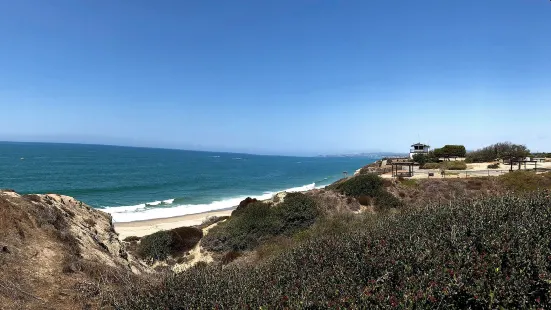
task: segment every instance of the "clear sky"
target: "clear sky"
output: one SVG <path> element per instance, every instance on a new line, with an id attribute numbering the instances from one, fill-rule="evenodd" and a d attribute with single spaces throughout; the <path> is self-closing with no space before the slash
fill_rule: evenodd
<path id="1" fill-rule="evenodd" d="M 39 0 L 0 0 L 0 140 L 94 143 L 259 153 L 308 155 L 379 150 L 407 152 L 411 144 L 419 140 L 437 147 L 446 144 L 464 144 L 469 150 L 500 141 L 523 143 L 533 150 L 551 151 L 551 2 L 547 0 L 420 0 L 412 1 L 260 0 L 205 1 Z"/>

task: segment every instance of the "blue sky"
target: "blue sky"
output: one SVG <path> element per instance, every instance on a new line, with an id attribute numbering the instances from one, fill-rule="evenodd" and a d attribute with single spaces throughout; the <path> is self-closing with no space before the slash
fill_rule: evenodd
<path id="1" fill-rule="evenodd" d="M 308 155 L 376 150 L 406 152 L 410 144 L 419 140 L 438 146 L 445 144 L 464 144 L 470 150 L 499 141 L 523 143 L 533 150 L 551 151 L 551 2 L 546 0 L 380 1 L 146 1 L 0 0 L 0 106 L 3 116 L 0 125 L 0 140 L 94 143 L 276 154 Z"/>

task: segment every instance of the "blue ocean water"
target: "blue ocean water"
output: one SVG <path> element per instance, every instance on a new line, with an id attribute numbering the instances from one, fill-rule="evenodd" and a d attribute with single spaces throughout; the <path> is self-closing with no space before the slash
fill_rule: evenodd
<path id="1" fill-rule="evenodd" d="M 232 207 L 248 196 L 265 199 L 280 191 L 296 191 L 325 186 L 341 178 L 343 170 L 351 174 L 357 169 L 376 160 L 371 158 L 351 157 L 293 157 L 256 155 L 110 146 L 42 143 L 21 143 L 1 142 L 0 147 L 0 188 L 9 188 L 21 193 L 57 193 L 72 196 L 94 207 L 111 213 L 115 221 L 131 221 L 182 215 Z"/>

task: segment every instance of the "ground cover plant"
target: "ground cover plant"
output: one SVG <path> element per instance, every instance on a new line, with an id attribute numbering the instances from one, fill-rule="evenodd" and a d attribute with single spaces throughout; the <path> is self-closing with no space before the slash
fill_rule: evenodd
<path id="1" fill-rule="evenodd" d="M 283 202 L 274 206 L 269 203 L 256 201 L 246 205 L 224 222 L 212 228 L 202 241 L 202 245 L 205 249 L 216 252 L 227 251 L 235 251 L 252 250 L 264 241 L 275 236 L 284 235 L 291 235 L 312 225 L 321 214 L 316 201 L 310 197 L 302 193 L 288 193 Z"/>
<path id="2" fill-rule="evenodd" d="M 467 168 L 467 166 L 465 162 L 463 161 L 449 161 L 445 162 L 442 162 L 441 164 L 441 168 L 445 170 L 466 170 Z"/>
<path id="3" fill-rule="evenodd" d="M 203 233 L 201 229 L 194 227 L 180 227 L 166 231 L 159 231 L 150 235 L 145 236 L 141 238 L 136 250 L 138 255 L 142 258 L 151 262 L 158 260 L 164 260 L 171 256 L 177 256 L 190 250 L 200 241 L 203 236 Z M 131 240 L 135 240 L 133 237 Z"/>
<path id="4" fill-rule="evenodd" d="M 440 163 L 425 163 L 424 165 L 419 168 L 423 169 L 439 169 L 441 167 Z"/>
<path id="5" fill-rule="evenodd" d="M 345 195 L 356 198 L 364 205 L 373 203 L 377 211 L 385 211 L 393 208 L 397 208 L 402 205 L 399 199 L 388 192 L 385 188 L 384 180 L 379 176 L 375 174 L 365 174 L 356 176 L 344 181 L 333 184 L 327 187 L 327 189 L 336 191 Z"/>
<path id="6" fill-rule="evenodd" d="M 549 308 L 551 295 L 551 200 L 549 191 L 542 191 L 523 196 L 509 194 L 497 197 L 475 200 L 456 200 L 451 203 L 409 209 L 399 214 L 385 214 L 357 216 L 335 231 L 316 234 L 282 254 L 256 266 L 230 265 L 223 268 L 219 266 L 199 266 L 180 274 L 167 276 L 162 284 L 124 292 L 108 302 L 120 309 L 178 309 L 184 306 L 191 309 L 240 309 L 244 308 L 293 309 L 331 309 L 406 308 L 480 309 Z"/>

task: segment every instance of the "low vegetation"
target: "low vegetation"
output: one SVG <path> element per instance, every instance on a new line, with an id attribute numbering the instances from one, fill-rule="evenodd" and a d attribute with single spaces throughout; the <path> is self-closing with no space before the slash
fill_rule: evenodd
<path id="1" fill-rule="evenodd" d="M 286 235 L 291 235 L 312 225 L 321 214 L 318 205 L 314 199 L 302 193 L 288 193 L 283 202 L 274 206 L 268 203 L 262 202 L 253 202 L 248 204 L 237 213 L 224 222 L 212 228 L 202 241 L 202 245 L 205 249 L 216 252 L 252 250 L 263 242 L 275 236 Z"/>
<path id="2" fill-rule="evenodd" d="M 441 166 L 440 163 L 426 163 L 419 168 L 423 169 L 440 169 Z"/>
<path id="3" fill-rule="evenodd" d="M 401 206 L 400 200 L 388 192 L 385 188 L 383 179 L 379 176 L 375 174 L 366 174 L 364 175 L 360 175 L 341 182 L 330 185 L 328 189 L 334 190 L 348 196 L 356 198 L 362 205 L 374 205 L 377 211 L 386 211 L 392 208 L 397 208 Z"/>
<path id="4" fill-rule="evenodd" d="M 306 241 L 277 257 L 255 267 L 229 265 L 222 269 L 217 266 L 199 266 L 181 274 L 168 276 L 160 286 L 153 285 L 143 290 L 126 292 L 111 302 L 121 309 L 174 309 L 183 306 L 194 309 L 275 308 L 303 309 L 326 308 L 473 308 L 544 308 L 550 303 L 551 281 L 551 235 L 547 232 L 551 222 L 551 203 L 549 191 L 524 196 L 507 195 L 474 201 L 460 200 L 445 204 L 413 209 L 398 215 L 368 215 L 356 217 L 336 231 L 312 236 Z"/>
<path id="5" fill-rule="evenodd" d="M 194 227 L 182 227 L 166 231 L 160 231 L 142 238 L 136 250 L 138 255 L 142 258 L 151 262 L 166 259 L 170 256 L 177 256 L 190 250 L 200 241 L 203 236 L 202 230 Z"/>
<path id="6" fill-rule="evenodd" d="M 492 163 L 494 164 L 490 164 L 486 167 L 489 169 L 496 169 L 500 168 L 500 164 L 498 163 Z"/>
<path id="7" fill-rule="evenodd" d="M 431 169 L 452 170 L 466 170 L 467 168 L 465 161 L 442 161 L 444 162 L 436 163 L 426 163 L 421 167 L 419 168 L 424 169 Z"/>
<path id="8" fill-rule="evenodd" d="M 465 161 L 447 161 L 441 163 L 441 168 L 444 170 L 466 170 L 467 168 Z"/>
<path id="9" fill-rule="evenodd" d="M 528 192 L 537 190 L 542 189 L 551 189 L 551 173 L 537 174 L 531 171 L 514 171 L 502 175 L 498 178 L 501 185 L 506 189 L 510 191 L 521 192 Z"/>

